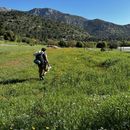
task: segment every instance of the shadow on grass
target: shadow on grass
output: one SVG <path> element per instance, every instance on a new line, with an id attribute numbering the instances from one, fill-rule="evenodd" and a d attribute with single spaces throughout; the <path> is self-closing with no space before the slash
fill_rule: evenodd
<path id="1" fill-rule="evenodd" d="M 14 84 L 18 83 L 22 83 L 27 81 L 31 81 L 38 80 L 37 78 L 31 78 L 27 79 L 10 79 L 2 81 L 0 81 L 0 85 Z"/>

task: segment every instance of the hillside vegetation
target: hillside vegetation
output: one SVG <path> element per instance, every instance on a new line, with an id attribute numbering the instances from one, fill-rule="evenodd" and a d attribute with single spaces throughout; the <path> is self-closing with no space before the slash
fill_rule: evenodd
<path id="1" fill-rule="evenodd" d="M 13 41 L 17 40 L 18 41 L 26 41 L 27 43 L 28 38 L 41 41 L 42 42 L 47 42 L 48 39 L 61 40 L 63 39 L 68 40 L 74 40 L 72 39 L 79 41 L 83 40 L 89 37 L 89 34 L 82 29 L 79 28 L 71 25 L 68 25 L 64 23 L 54 22 L 56 21 L 45 19 L 47 18 L 42 18 L 38 16 L 31 15 L 23 12 L 17 11 L 9 11 L 5 12 L 3 11 L 1 12 L 0 13 L 0 32 L 1 40 L 3 36 L 3 39 Z"/>
<path id="2" fill-rule="evenodd" d="M 44 18 L 59 22 L 60 22 L 71 25 L 84 29 L 87 32 L 92 36 L 97 39 L 108 39 L 106 40 L 113 39 L 118 39 L 122 40 L 122 38 L 125 39 L 130 39 L 130 25 L 119 25 L 99 19 L 94 19 L 90 20 L 82 17 L 68 14 L 63 13 L 53 9 L 45 8 L 35 8 L 27 12 L 30 14 L 31 14 L 43 17 Z"/>
<path id="3" fill-rule="evenodd" d="M 116 40 L 120 41 L 125 40 L 130 40 L 130 25 L 119 25 L 109 22 L 103 20 L 97 19 L 90 20 L 79 16 L 67 14 L 58 11 L 53 9 L 45 8 L 35 8 L 31 10 L 27 11 L 19 11 L 11 9 L 1 8 L 0 9 L 0 39 L 2 39 L 21 42 L 21 41 L 29 43 L 29 42 L 33 42 L 35 44 L 40 43 L 44 44 L 45 42 L 46 44 L 49 39 L 59 41 L 63 40 L 68 41 L 72 41 L 72 40 L 85 42 L 88 41 L 97 41 L 104 40 L 108 41 L 112 40 Z"/>
<path id="4" fill-rule="evenodd" d="M 1 56 L 0 65 L 0 129 L 3 130 L 10 129 L 43 130 L 47 129 L 54 130 L 113 130 L 130 130 L 130 64 L 129 57 L 130 59 L 130 54 L 117 51 L 102 52 L 97 49 L 88 50 L 73 48 L 56 49 L 48 48 L 47 52 L 50 63 L 52 65 L 52 69 L 46 74 L 45 80 L 41 81 L 38 80 L 38 76 L 37 67 L 33 62 L 34 57 L 32 55 L 35 51 L 39 50 L 43 46 L 0 46 L 0 58 Z"/>

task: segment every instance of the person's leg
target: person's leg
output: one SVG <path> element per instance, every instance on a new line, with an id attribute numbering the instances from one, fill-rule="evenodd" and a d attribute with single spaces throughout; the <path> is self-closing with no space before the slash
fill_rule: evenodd
<path id="1" fill-rule="evenodd" d="M 44 77 L 43 72 L 43 67 L 42 66 L 38 66 L 39 68 L 39 78 L 42 79 L 43 79 L 43 75 Z"/>
<path id="2" fill-rule="evenodd" d="M 41 74 L 44 78 L 45 69 L 44 71 L 44 66 L 42 68 L 42 72 Z"/>

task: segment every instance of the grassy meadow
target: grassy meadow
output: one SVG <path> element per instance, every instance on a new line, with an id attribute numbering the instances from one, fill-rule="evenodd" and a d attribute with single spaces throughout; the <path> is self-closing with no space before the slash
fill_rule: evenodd
<path id="1" fill-rule="evenodd" d="M 112 51 L 101 52 L 97 49 L 87 50 L 76 48 L 61 48 L 57 49 L 49 48 L 47 50 L 48 58 L 52 68 L 46 75 L 44 80 L 40 81 L 38 78 L 38 70 L 37 66 L 33 62 L 33 53 L 41 49 L 42 46 L 22 46 L 0 46 L 0 130 L 44 130 L 48 129 L 53 130 L 129 130 L 130 128 L 130 53 L 122 52 L 116 50 Z"/>

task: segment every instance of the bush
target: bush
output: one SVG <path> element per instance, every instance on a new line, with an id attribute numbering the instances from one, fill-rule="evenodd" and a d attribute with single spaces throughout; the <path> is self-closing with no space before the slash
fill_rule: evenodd
<path id="1" fill-rule="evenodd" d="M 59 41 L 58 44 L 60 47 L 68 47 L 68 46 L 67 42 L 66 42 L 62 40 L 63 41 Z"/>
<path id="2" fill-rule="evenodd" d="M 130 43 L 127 41 L 122 41 L 121 43 L 121 47 L 124 47 L 122 46 L 126 47 L 130 46 Z"/>
<path id="3" fill-rule="evenodd" d="M 39 40 L 34 39 L 30 39 L 30 43 L 28 43 L 32 46 L 35 45 L 39 43 Z"/>
<path id="4" fill-rule="evenodd" d="M 83 43 L 78 41 L 76 44 L 76 47 L 82 48 L 84 45 Z"/>
<path id="5" fill-rule="evenodd" d="M 14 33 L 12 32 L 14 31 L 6 31 L 4 34 L 4 39 L 7 40 L 11 41 L 15 41 L 16 38 Z"/>
<path id="6" fill-rule="evenodd" d="M 95 48 L 97 43 L 95 42 L 85 42 L 84 45 L 84 47 L 93 48 Z"/>
<path id="7" fill-rule="evenodd" d="M 106 47 L 106 43 L 103 41 L 99 41 L 96 46 L 96 48 L 105 48 Z"/>
<path id="8" fill-rule="evenodd" d="M 31 38 L 23 37 L 22 40 L 22 42 L 30 44 L 29 43 L 31 42 L 30 39 Z"/>
<path id="9" fill-rule="evenodd" d="M 0 40 L 4 40 L 4 37 L 2 36 L 0 36 Z"/>
<path id="10" fill-rule="evenodd" d="M 111 41 L 108 46 L 109 46 L 110 49 L 117 49 L 119 45 L 120 44 L 116 41 Z"/>
<path id="11" fill-rule="evenodd" d="M 56 45 L 57 47 L 58 43 L 56 40 L 54 40 L 48 39 L 47 44 L 48 45 Z"/>
<path id="12" fill-rule="evenodd" d="M 71 47 L 75 47 L 76 45 L 76 41 L 72 40 L 68 41 L 68 46 Z"/>

